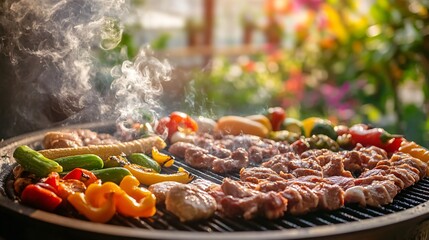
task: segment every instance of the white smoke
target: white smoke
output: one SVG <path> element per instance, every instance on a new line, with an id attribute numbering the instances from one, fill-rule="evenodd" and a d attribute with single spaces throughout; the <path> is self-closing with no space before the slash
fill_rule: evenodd
<path id="1" fill-rule="evenodd" d="M 8 102 L 11 107 L 4 108 L 8 113 L 6 124 L 10 125 L 8 135 L 52 126 L 56 122 L 78 122 L 121 119 L 135 115 L 136 111 L 146 110 L 153 113 L 159 107 L 157 98 L 162 94 L 161 81 L 168 81 L 171 69 L 170 65 L 146 54 L 147 50 L 142 50 L 134 61 L 125 61 L 121 66 L 115 67 L 99 61 L 101 53 L 105 53 L 117 47 L 121 40 L 123 29 L 120 20 L 127 16 L 129 6 L 125 0 L 6 0 L 0 6 L 0 58 L 8 63 L 2 65 L 8 76 L 4 84 L 8 89 L 0 89 L 0 94 L 10 92 Z M 99 85 L 109 85 L 112 81 L 112 86 L 105 91 L 98 89 Z"/>

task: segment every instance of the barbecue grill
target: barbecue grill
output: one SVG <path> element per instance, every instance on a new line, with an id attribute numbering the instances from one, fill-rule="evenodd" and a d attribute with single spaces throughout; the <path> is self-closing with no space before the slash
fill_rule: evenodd
<path id="1" fill-rule="evenodd" d="M 128 218 L 116 215 L 108 224 L 100 224 L 89 222 L 76 214 L 70 213 L 61 215 L 34 209 L 20 204 L 16 200 L 11 183 L 12 177 L 11 171 L 16 164 L 12 157 L 12 152 L 17 146 L 25 144 L 35 148 L 40 148 L 44 133 L 49 130 L 44 130 L 16 137 L 0 143 L 0 216 L 3 232 L 13 229 L 12 224 L 19 224 L 21 234 L 27 230 L 35 231 L 18 237 L 34 238 L 38 233 L 45 237 L 60 239 L 90 238 L 111 239 L 119 238 L 124 239 L 309 239 L 429 239 L 429 178 L 425 178 L 414 185 L 400 192 L 394 199 L 393 203 L 378 208 L 372 207 L 361 207 L 357 205 L 348 205 L 338 210 L 327 212 L 316 212 L 300 216 L 291 216 L 286 214 L 283 218 L 271 221 L 264 219 L 247 220 L 227 218 L 218 214 L 208 220 L 189 223 L 181 223 L 178 218 L 167 211 L 162 207 L 158 207 L 157 213 L 154 217 L 145 219 Z M 220 175 L 209 171 L 194 169 L 178 159 L 172 168 L 164 170 L 174 172 L 179 167 L 183 167 L 196 176 L 217 183 L 221 183 L 222 179 L 227 176 L 233 179 L 238 179 L 238 175 Z M 114 123 L 93 123 L 69 126 L 66 128 L 87 128 L 100 132 L 114 132 Z M 63 129 L 59 127 L 50 131 Z"/>

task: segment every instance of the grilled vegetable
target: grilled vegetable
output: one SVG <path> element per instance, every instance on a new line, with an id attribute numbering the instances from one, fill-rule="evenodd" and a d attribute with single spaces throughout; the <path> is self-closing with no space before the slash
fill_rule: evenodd
<path id="1" fill-rule="evenodd" d="M 83 155 L 79 155 L 64 157 L 55 159 L 53 160 L 57 162 L 58 163 L 63 167 L 63 171 L 69 171 L 74 169 L 75 168 L 81 168 L 90 170 L 103 168 L 104 164 L 102 159 L 98 156 L 94 154 L 81 154 Z"/>
<path id="2" fill-rule="evenodd" d="M 79 180 L 85 184 L 85 186 L 88 186 L 98 180 L 97 176 L 89 170 L 80 168 L 75 168 L 64 176 L 63 178 L 64 180 L 73 179 Z"/>
<path id="3" fill-rule="evenodd" d="M 120 184 L 120 188 L 125 192 L 118 197 L 117 206 L 117 211 L 121 214 L 126 216 L 135 217 L 150 217 L 152 216 L 157 212 L 155 207 L 156 203 L 156 197 L 148 190 L 144 188 L 139 187 L 140 183 L 136 177 L 130 175 L 125 177 Z"/>
<path id="4" fill-rule="evenodd" d="M 166 147 L 166 143 L 158 136 L 149 136 L 151 137 L 144 138 L 122 143 L 106 145 L 92 145 L 83 147 L 69 148 L 62 148 L 43 150 L 39 151 L 42 155 L 48 158 L 54 159 L 67 156 L 71 156 L 83 154 L 94 154 L 98 155 L 101 159 L 106 160 L 110 156 L 114 156 L 123 154 L 128 155 L 132 153 L 137 152 L 150 153 L 153 146 L 157 147 L 158 149 L 162 149 Z"/>
<path id="5" fill-rule="evenodd" d="M 104 223 L 109 221 L 113 217 L 116 212 L 116 203 L 113 191 L 112 192 L 103 196 L 105 199 L 104 204 L 99 206 L 94 206 L 88 203 L 87 199 L 84 193 L 78 192 L 80 193 L 75 193 L 68 196 L 67 200 L 79 213 L 83 215 L 90 220 L 94 222 Z"/>
<path id="6" fill-rule="evenodd" d="M 293 118 L 285 118 L 281 125 L 280 129 L 283 130 L 287 130 L 287 131 L 295 133 L 299 135 L 304 135 L 304 129 L 302 123 L 302 122 L 297 119 Z"/>
<path id="7" fill-rule="evenodd" d="M 134 153 L 126 157 L 130 163 L 139 165 L 144 167 L 153 169 L 154 171 L 159 173 L 161 171 L 161 167 L 160 164 L 145 154 L 141 153 Z"/>
<path id="8" fill-rule="evenodd" d="M 399 149 L 397 150 L 400 152 L 407 153 L 414 157 L 419 159 L 424 162 L 429 163 L 429 150 L 425 148 L 414 142 L 403 141 Z"/>
<path id="9" fill-rule="evenodd" d="M 52 212 L 61 204 L 62 200 L 61 198 L 57 196 L 54 192 L 48 189 L 43 187 L 39 184 L 28 184 L 25 188 L 21 195 L 21 200 L 24 204 L 32 206 L 39 209 Z"/>
<path id="10" fill-rule="evenodd" d="M 338 136 L 332 124 L 328 121 L 316 121 L 314 125 L 310 132 L 310 136 L 322 134 L 325 135 L 334 140 L 336 140 Z"/>
<path id="11" fill-rule="evenodd" d="M 302 125 L 304 130 L 304 133 L 306 137 L 310 137 L 313 135 L 323 134 L 329 137 L 335 141 L 338 135 L 334 129 L 334 127 L 330 121 L 326 119 L 315 117 L 309 117 L 311 118 L 307 118 L 302 121 Z"/>
<path id="12" fill-rule="evenodd" d="M 125 168 L 121 167 L 111 167 L 113 168 L 109 168 L 94 170 L 92 172 L 95 176 L 103 182 L 113 182 L 117 184 L 119 184 L 125 176 L 130 175 L 131 175 L 131 172 Z"/>
<path id="13" fill-rule="evenodd" d="M 225 134 L 230 134 L 234 135 L 247 134 L 255 135 L 261 137 L 266 137 L 268 133 L 268 129 L 262 124 L 244 117 L 236 116 L 224 116 L 219 119 L 217 123 L 217 129 L 220 133 Z"/>
<path id="14" fill-rule="evenodd" d="M 308 142 L 310 146 L 311 149 L 326 149 L 336 152 L 334 151 L 339 151 L 339 146 L 336 141 L 335 141 L 327 136 L 322 134 L 318 134 L 320 135 L 314 135 L 309 138 L 305 138 L 304 141 Z"/>
<path id="15" fill-rule="evenodd" d="M 152 217 L 157 212 L 155 207 L 156 201 L 155 197 L 151 192 L 146 189 L 139 187 L 139 182 L 135 177 L 130 175 L 124 178 L 121 182 L 119 186 L 117 184 L 110 182 L 105 183 L 97 182 L 90 185 L 84 195 L 83 193 L 73 194 L 68 197 L 69 202 L 82 214 L 92 221 L 97 222 L 107 222 L 112 218 L 116 211 L 124 216 L 133 217 Z"/>
<path id="16" fill-rule="evenodd" d="M 393 135 L 387 132 L 381 128 L 372 128 L 367 125 L 363 124 L 357 124 L 352 126 L 349 131 L 352 137 L 353 144 L 359 143 L 365 146 L 375 146 L 383 149 L 390 153 L 395 152 L 399 149 L 403 140 L 403 137 L 399 135 Z"/>
<path id="17" fill-rule="evenodd" d="M 288 143 L 292 143 L 299 139 L 300 137 L 301 136 L 296 133 L 285 130 L 282 130 L 278 131 L 273 131 L 269 133 L 268 138 L 273 140 L 276 141 L 287 141 Z"/>
<path id="18" fill-rule="evenodd" d="M 194 132 L 198 131 L 198 126 L 197 122 L 188 115 L 185 113 L 177 111 L 170 113 L 169 117 L 165 117 L 161 119 L 160 120 L 157 126 L 156 130 L 159 134 L 163 134 L 167 129 L 168 131 L 168 137 L 171 138 L 171 137 L 175 132 L 180 131 L 185 131 Z"/>
<path id="19" fill-rule="evenodd" d="M 344 149 L 352 149 L 354 145 L 353 145 L 352 141 L 352 137 L 351 134 L 343 134 L 337 137 L 336 141 L 341 148 Z"/>
<path id="20" fill-rule="evenodd" d="M 170 181 L 174 181 L 182 183 L 188 183 L 193 180 L 194 177 L 188 172 L 184 169 L 183 168 L 179 168 L 178 172 L 173 174 L 161 174 L 156 172 L 151 169 L 147 168 L 134 164 L 129 164 L 131 165 L 126 165 L 125 168 L 129 170 L 139 181 L 141 183 L 148 186 L 159 182 Z"/>
<path id="21" fill-rule="evenodd" d="M 173 165 L 175 159 L 174 156 L 166 154 L 159 152 L 159 150 L 155 147 L 153 147 L 152 150 L 152 156 L 155 161 L 162 166 L 167 167 L 169 167 Z"/>
<path id="22" fill-rule="evenodd" d="M 63 172 L 63 167 L 53 160 L 49 159 L 38 152 L 25 145 L 23 145 L 16 148 L 13 154 L 14 158 L 25 170 L 34 174 L 39 177 L 43 177 L 47 176 L 50 172 Z"/>
<path id="23" fill-rule="evenodd" d="M 121 155 L 119 156 L 109 156 L 104 162 L 104 168 L 121 167 L 125 166 L 126 165 L 131 163 L 125 158 L 126 157 Z"/>
<path id="24" fill-rule="evenodd" d="M 273 108 L 269 108 L 266 115 L 270 122 L 272 126 L 272 130 L 275 131 L 281 130 L 280 129 L 280 127 L 282 123 L 286 117 L 286 114 L 283 108 L 279 107 L 271 107 Z"/>
<path id="25" fill-rule="evenodd" d="M 268 131 L 272 131 L 272 125 L 269 119 L 265 116 L 261 114 L 256 114 L 258 115 L 250 115 L 245 117 L 247 118 L 260 123 L 264 125 L 268 130 Z"/>

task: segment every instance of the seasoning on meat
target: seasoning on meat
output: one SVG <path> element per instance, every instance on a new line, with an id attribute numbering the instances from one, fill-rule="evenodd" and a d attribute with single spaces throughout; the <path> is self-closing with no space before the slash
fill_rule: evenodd
<path id="1" fill-rule="evenodd" d="M 241 216 L 245 219 L 251 219 L 260 216 L 270 219 L 275 219 L 283 216 L 285 211 L 287 208 L 287 200 L 279 194 L 272 191 L 267 193 L 260 192 L 239 184 L 239 183 L 228 178 L 225 178 L 221 186 L 221 191 L 212 191 L 212 195 L 217 195 L 216 198 L 220 206 L 220 210 L 224 215 L 232 217 Z"/>
<path id="2" fill-rule="evenodd" d="M 171 212 L 175 215 L 179 217 L 180 221 L 185 222 L 206 219 L 212 216 L 217 208 L 217 204 L 215 200 L 211 195 L 195 186 L 188 184 L 180 184 L 171 187 L 169 191 L 166 193 L 165 204 L 167 210 Z"/>

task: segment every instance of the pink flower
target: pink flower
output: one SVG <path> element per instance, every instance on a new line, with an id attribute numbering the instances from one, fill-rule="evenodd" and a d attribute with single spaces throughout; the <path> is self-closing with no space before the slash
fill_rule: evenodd
<path id="1" fill-rule="evenodd" d="M 312 9 L 310 10 L 318 11 L 321 7 L 321 5 L 326 1 L 322 0 L 296 0 L 293 2 L 293 6 L 298 9 L 303 8 Z"/>

